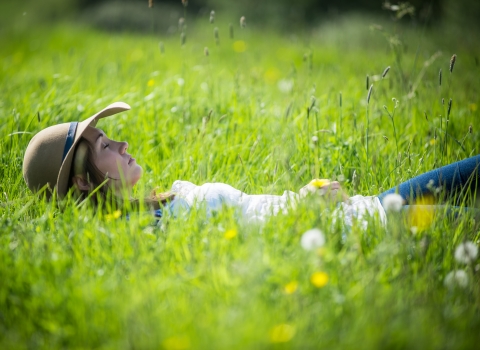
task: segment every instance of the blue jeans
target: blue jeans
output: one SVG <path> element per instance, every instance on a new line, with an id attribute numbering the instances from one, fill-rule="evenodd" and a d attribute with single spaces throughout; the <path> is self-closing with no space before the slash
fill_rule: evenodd
<path id="1" fill-rule="evenodd" d="M 387 194 L 399 193 L 405 199 L 405 205 L 414 204 L 417 197 L 432 193 L 431 190 L 437 188 L 441 188 L 447 196 L 452 196 L 456 194 L 464 194 L 468 191 L 476 189 L 480 183 L 480 154 L 472 157 L 453 163 L 417 176 L 405 182 L 378 195 L 381 203 Z"/>

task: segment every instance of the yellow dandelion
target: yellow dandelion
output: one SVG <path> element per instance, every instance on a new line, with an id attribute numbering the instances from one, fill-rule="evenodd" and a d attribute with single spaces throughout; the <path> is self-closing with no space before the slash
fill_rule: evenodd
<path id="1" fill-rule="evenodd" d="M 120 218 L 121 216 L 121 211 L 119 210 L 114 211 L 113 213 L 109 214 L 108 213 L 105 217 L 105 219 L 108 221 Z"/>
<path id="2" fill-rule="evenodd" d="M 328 274 L 324 272 L 316 272 L 311 275 L 310 280 L 313 285 L 318 288 L 321 288 L 328 284 L 329 278 Z"/>
<path id="3" fill-rule="evenodd" d="M 433 146 L 434 145 L 436 144 L 436 139 L 431 139 L 429 142 L 429 144 Z"/>
<path id="4" fill-rule="evenodd" d="M 241 53 L 246 51 L 246 43 L 244 41 L 240 40 L 233 42 L 233 50 L 236 52 Z"/>
<path id="5" fill-rule="evenodd" d="M 316 252 L 318 256 L 323 257 L 326 255 L 327 251 L 328 250 L 324 247 L 321 247 L 317 249 Z"/>
<path id="6" fill-rule="evenodd" d="M 150 87 L 154 86 L 155 82 L 153 79 L 150 79 L 149 81 L 148 79 L 147 86 Z"/>
<path id="7" fill-rule="evenodd" d="M 314 179 L 308 184 L 320 189 L 322 187 L 330 184 L 330 180 L 328 179 Z"/>
<path id="8" fill-rule="evenodd" d="M 182 337 L 172 337 L 165 339 L 163 342 L 163 347 L 167 350 L 180 350 L 189 349 L 190 347 L 190 342 L 188 338 Z"/>
<path id="9" fill-rule="evenodd" d="M 410 208 L 408 215 L 409 227 L 417 227 L 416 232 L 422 232 L 430 227 L 434 219 L 434 210 L 432 206 L 435 202 L 434 197 L 430 195 L 431 196 L 425 196 L 418 199 L 415 202 Z"/>
<path id="10" fill-rule="evenodd" d="M 287 294 L 292 294 L 297 290 L 298 286 L 298 282 L 296 281 L 292 281 L 288 283 L 284 286 L 284 292 Z"/>
<path id="11" fill-rule="evenodd" d="M 273 343 L 284 343 L 290 341 L 294 336 L 296 332 L 296 328 L 292 325 L 286 324 L 279 324 L 271 329 L 270 332 L 270 341 Z"/>
<path id="12" fill-rule="evenodd" d="M 280 77 L 280 71 L 277 69 L 273 67 L 268 69 L 267 70 L 264 75 L 265 80 L 269 83 L 273 83 L 277 81 Z"/>
<path id="13" fill-rule="evenodd" d="M 226 231 L 224 235 L 224 238 L 229 239 L 229 240 L 232 239 L 237 236 L 238 233 L 236 229 L 230 229 Z"/>

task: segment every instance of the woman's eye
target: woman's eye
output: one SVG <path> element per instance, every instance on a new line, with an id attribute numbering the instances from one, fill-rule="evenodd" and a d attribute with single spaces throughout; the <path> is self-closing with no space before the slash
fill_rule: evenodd
<path id="1" fill-rule="evenodd" d="M 104 149 L 105 149 L 110 146 L 109 145 L 109 144 L 108 143 L 104 145 Z"/>

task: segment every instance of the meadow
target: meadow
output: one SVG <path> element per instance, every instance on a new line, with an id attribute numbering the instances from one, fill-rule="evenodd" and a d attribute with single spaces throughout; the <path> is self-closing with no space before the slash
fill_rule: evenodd
<path id="1" fill-rule="evenodd" d="M 444 28 L 416 26 L 354 16 L 328 21 L 314 28 L 280 33 L 248 22 L 244 29 L 236 21 L 188 21 L 184 36 L 101 32 L 69 22 L 29 29 L 28 23 L 16 23 L 17 29 L 2 34 L 0 88 L 0 349 L 62 348 L 124 349 L 129 348 L 197 349 L 295 348 L 472 349 L 480 342 L 480 259 L 464 265 L 453 257 L 456 247 L 463 241 L 480 242 L 479 224 L 471 214 L 455 219 L 439 214 L 425 225 L 408 215 L 391 214 L 386 229 L 373 217 L 367 230 L 356 227 L 345 234 L 331 222 L 332 207 L 319 198 L 310 198 L 288 214 L 276 215 L 263 225 L 248 225 L 227 209 L 208 220 L 200 209 L 183 218 L 166 218 L 158 226 L 146 209 L 131 213 L 128 221 L 116 211 L 98 210 L 68 198 L 61 207 L 29 192 L 22 178 L 23 153 L 32 135 L 52 124 L 85 119 L 116 100 L 131 104 L 132 110 L 104 120 L 99 125 L 111 138 L 129 141 L 129 150 L 145 170 L 134 194 L 141 199 L 154 188 L 167 191 L 175 180 L 182 179 L 196 183 L 225 182 L 247 193 L 282 194 L 284 190 L 296 191 L 314 178 L 338 179 L 350 194 L 374 195 L 426 171 L 479 153 L 479 44 Z M 319 249 L 306 250 L 299 244 L 303 233 L 313 228 L 322 229 L 327 243 Z M 466 275 L 454 282 L 445 277 L 452 271 L 462 269 Z M 476 205 L 476 198 L 468 198 L 460 205 Z"/>

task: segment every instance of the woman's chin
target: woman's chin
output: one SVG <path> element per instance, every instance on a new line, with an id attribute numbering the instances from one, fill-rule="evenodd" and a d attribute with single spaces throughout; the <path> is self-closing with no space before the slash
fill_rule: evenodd
<path id="1" fill-rule="evenodd" d="M 136 163 L 134 169 L 131 170 L 129 177 L 130 181 L 128 182 L 130 183 L 132 187 L 139 181 L 142 176 L 143 172 L 143 170 L 141 166 L 137 164 Z"/>

